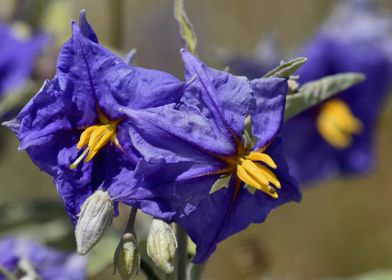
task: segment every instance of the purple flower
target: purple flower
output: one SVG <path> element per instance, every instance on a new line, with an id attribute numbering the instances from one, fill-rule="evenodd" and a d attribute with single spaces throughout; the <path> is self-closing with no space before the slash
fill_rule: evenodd
<path id="1" fill-rule="evenodd" d="M 197 253 L 192 262 L 199 263 L 204 262 L 216 248 L 217 243 L 231 235 L 246 228 L 251 223 L 261 223 L 271 210 L 284 203 L 294 200 L 298 201 L 301 197 L 296 184 L 290 175 L 281 151 L 281 141 L 277 138 L 282 124 L 287 86 L 287 80 L 278 78 L 258 79 L 250 81 L 243 77 L 238 77 L 208 67 L 184 49 L 182 55 L 185 66 L 186 89 L 183 97 L 179 103 L 145 110 L 123 109 L 133 122 L 129 132 L 133 144 L 143 157 L 135 171 L 135 177 L 141 185 L 150 190 L 159 203 L 160 211 L 165 212 L 166 216 L 157 216 L 170 222 L 174 221 L 185 229 L 197 246 Z M 247 123 L 250 117 L 252 130 L 244 130 Z"/>
<path id="2" fill-rule="evenodd" d="M 34 279 L 38 276 L 41 280 L 81 280 L 86 279 L 86 258 L 64 252 L 57 251 L 46 247 L 36 242 L 30 240 L 10 237 L 0 240 L 0 280 L 6 279 L 2 273 L 4 271 L 18 278 L 24 276 L 28 279 Z"/>
<path id="3" fill-rule="evenodd" d="M 15 89 L 23 84 L 30 75 L 32 70 L 34 61 L 38 54 L 40 52 L 47 41 L 47 37 L 43 34 L 35 36 L 31 38 L 21 38 L 15 35 L 10 26 L 0 22 L 0 98 L 9 90 Z"/>
<path id="4" fill-rule="evenodd" d="M 84 12 L 80 12 L 79 25 L 72 23 L 72 36 L 61 48 L 58 59 L 56 76 L 51 80 L 46 82 L 36 96 L 26 105 L 15 119 L 5 124 L 15 132 L 20 140 L 19 150 L 26 150 L 32 160 L 41 169 L 51 175 L 56 185 L 57 190 L 65 204 L 66 211 L 74 223 L 84 201 L 97 189 L 107 190 L 113 201 L 126 203 L 138 207 L 137 200 L 143 191 L 134 187 L 133 172 L 138 156 L 130 143 L 128 129 L 130 122 L 118 109 L 124 107 L 139 109 L 159 106 L 178 100 L 182 94 L 183 83 L 172 76 L 162 72 L 130 66 L 100 45 L 93 30 L 86 20 Z"/>
<path id="5" fill-rule="evenodd" d="M 366 76 L 366 81 L 307 111 L 288 121 L 283 130 L 282 135 L 289 164 L 294 176 L 301 182 L 305 182 L 341 174 L 348 175 L 366 172 L 373 166 L 373 155 L 374 137 L 378 119 L 387 93 L 392 81 L 392 61 L 391 18 L 380 12 L 376 12 L 370 1 L 352 0 L 338 6 L 323 29 L 306 45 L 303 55 L 308 58 L 308 62 L 296 72 L 300 75 L 300 83 L 320 78 L 324 76 L 344 72 L 363 72 Z"/>

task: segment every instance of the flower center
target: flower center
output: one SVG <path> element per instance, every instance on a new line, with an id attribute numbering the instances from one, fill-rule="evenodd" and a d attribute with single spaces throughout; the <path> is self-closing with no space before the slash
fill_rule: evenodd
<path id="1" fill-rule="evenodd" d="M 71 170 L 72 169 L 76 168 L 79 163 L 84 159 L 84 162 L 88 162 L 109 142 L 111 142 L 117 146 L 119 146 L 118 142 L 116 138 L 116 132 L 117 126 L 121 120 L 110 121 L 105 115 L 98 110 L 98 118 L 101 123 L 94 125 L 88 127 L 83 131 L 77 144 L 77 147 L 79 150 L 86 147 L 82 154 L 70 165 Z"/>
<path id="2" fill-rule="evenodd" d="M 239 158 L 236 165 L 236 174 L 240 180 L 252 187 L 267 194 L 276 199 L 278 195 L 275 188 L 280 189 L 281 185 L 279 181 L 275 175 L 268 167 L 275 169 L 278 167 L 270 156 L 264 153 L 260 152 L 251 152 Z"/>
<path id="3" fill-rule="evenodd" d="M 347 148 L 351 145 L 352 141 L 352 136 L 355 134 L 359 134 L 362 130 L 363 126 L 360 120 L 355 117 L 346 103 L 338 99 L 334 99 L 329 101 L 322 105 L 321 109 L 317 118 L 316 125 L 318 130 L 320 134 L 329 144 L 338 149 L 343 149 Z"/>
<path id="4" fill-rule="evenodd" d="M 210 193 L 213 193 L 223 187 L 227 187 L 232 176 L 235 175 L 234 194 L 234 198 L 238 193 L 242 182 L 246 184 L 245 188 L 252 193 L 256 190 L 261 191 L 276 199 L 278 198 L 278 194 L 275 189 L 281 189 L 281 184 L 273 172 L 270 168 L 274 169 L 278 168 L 276 164 L 270 156 L 262 152 L 262 150 L 249 152 L 241 145 L 239 151 L 236 156 L 221 158 L 228 166 L 212 173 L 208 175 L 216 174 L 214 175 L 220 174 L 221 176 L 214 184 L 211 189 Z"/>

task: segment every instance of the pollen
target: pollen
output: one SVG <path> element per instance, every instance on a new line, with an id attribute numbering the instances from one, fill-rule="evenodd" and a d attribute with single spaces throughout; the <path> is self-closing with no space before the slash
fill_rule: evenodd
<path id="1" fill-rule="evenodd" d="M 102 113 L 98 111 L 99 124 L 93 125 L 88 127 L 83 131 L 77 144 L 77 148 L 80 150 L 84 148 L 86 149 L 83 152 L 70 166 L 71 169 L 74 169 L 84 158 L 84 162 L 88 162 L 105 146 L 110 142 L 118 146 L 116 135 L 117 126 L 121 120 L 111 121 Z"/>
<path id="2" fill-rule="evenodd" d="M 276 169 L 277 166 L 271 157 L 265 153 L 254 151 L 242 156 L 238 159 L 236 168 L 237 172 L 237 177 L 242 181 L 252 187 L 267 194 L 272 197 L 276 199 L 278 198 L 278 194 L 276 190 L 281 188 L 281 184 L 271 169 Z"/>
<path id="3" fill-rule="evenodd" d="M 363 127 L 361 121 L 354 116 L 351 111 L 347 104 L 341 100 L 337 99 L 334 99 L 327 102 L 322 106 L 317 118 L 316 123 L 317 129 L 322 137 L 332 146 L 338 149 L 344 149 L 348 148 L 351 144 L 353 135 L 357 135 L 362 131 Z"/>

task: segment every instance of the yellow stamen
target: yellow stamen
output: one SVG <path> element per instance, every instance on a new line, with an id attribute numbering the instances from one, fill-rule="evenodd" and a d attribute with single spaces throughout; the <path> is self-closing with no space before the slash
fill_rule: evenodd
<path id="1" fill-rule="evenodd" d="M 96 125 L 89 126 L 83 131 L 77 144 L 77 149 L 81 149 L 86 146 L 87 146 L 83 152 L 70 166 L 71 169 L 74 169 L 81 161 L 84 157 L 84 162 L 90 161 L 104 146 L 110 142 L 118 146 L 118 142 L 116 136 L 116 132 L 117 126 L 120 121 L 121 120 L 111 121 L 104 115 L 98 111 L 98 118 L 101 123 Z"/>
<path id="2" fill-rule="evenodd" d="M 255 163 L 260 173 L 261 172 L 268 180 L 268 181 L 272 183 L 276 188 L 281 189 L 281 185 L 279 181 L 273 172 L 266 167 L 260 164 Z"/>
<path id="3" fill-rule="evenodd" d="M 275 163 L 270 156 L 264 153 L 260 152 L 251 152 L 244 158 L 246 158 L 253 161 L 258 161 L 266 163 L 269 166 L 274 169 L 278 168 L 277 167 Z"/>
<path id="4" fill-rule="evenodd" d="M 250 160 L 244 160 L 240 159 L 240 164 L 236 167 L 243 167 L 247 172 L 248 173 L 260 183 L 263 184 L 268 185 L 268 179 L 263 173 L 259 172 L 259 170 L 254 162 Z"/>
<path id="5" fill-rule="evenodd" d="M 114 127 L 109 124 L 105 125 L 101 125 L 94 129 L 89 139 L 88 146 L 90 150 L 87 156 L 84 161 L 84 162 L 88 162 L 89 161 L 96 155 L 98 151 L 108 143 L 111 138 L 115 133 L 116 127 Z"/>
<path id="6" fill-rule="evenodd" d="M 362 131 L 363 127 L 361 121 L 354 116 L 346 103 L 338 99 L 334 99 L 327 102 L 322 106 L 318 116 L 316 124 L 318 130 L 321 135 L 329 144 L 338 149 L 344 149 L 350 146 L 352 142 L 352 135 L 358 134 Z"/>
<path id="7" fill-rule="evenodd" d="M 98 126 L 99 125 L 95 125 L 88 127 L 81 135 L 78 143 L 77 144 L 77 148 L 80 149 L 87 145 L 89 141 L 90 137 L 92 133 Z"/>
<path id="8" fill-rule="evenodd" d="M 262 183 L 258 181 L 253 177 L 251 173 L 242 166 L 238 166 L 237 169 L 237 175 L 240 179 L 242 181 L 246 183 L 256 189 L 262 191 L 271 196 L 275 198 L 277 198 L 278 197 L 276 192 L 274 192 L 274 193 L 270 191 L 271 189 L 269 185 L 267 184 Z"/>
<path id="9" fill-rule="evenodd" d="M 278 168 L 270 156 L 264 153 L 260 152 L 252 152 L 248 154 L 239 158 L 237 162 L 237 175 L 239 179 L 250 186 L 267 194 L 276 199 L 278 195 L 276 191 L 270 184 L 273 184 L 276 188 L 280 189 L 281 185 L 279 181 L 273 172 L 265 166 L 259 163 L 263 163 L 274 169 Z"/>

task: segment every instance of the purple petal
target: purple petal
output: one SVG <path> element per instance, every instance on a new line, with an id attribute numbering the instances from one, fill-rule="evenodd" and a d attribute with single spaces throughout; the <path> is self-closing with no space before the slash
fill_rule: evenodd
<path id="1" fill-rule="evenodd" d="M 260 79 L 252 80 L 251 84 L 253 89 L 254 101 L 255 99 L 254 106 L 250 111 L 250 115 L 253 135 L 257 138 L 257 142 L 253 149 L 256 150 L 270 143 L 279 132 L 284 119 L 285 100 L 288 87 L 286 79 L 276 78 L 265 78 Z"/>
<path id="2" fill-rule="evenodd" d="M 264 221 L 270 211 L 283 204 L 292 201 L 298 201 L 302 198 L 297 185 L 294 179 L 290 176 L 287 165 L 282 154 L 282 148 L 281 141 L 277 140 L 265 150 L 274 160 L 277 163 L 278 169 L 273 171 L 281 183 L 282 189 L 278 190 L 279 198 L 274 199 L 258 190 L 253 195 L 247 190 L 242 187 L 238 194 L 231 209 L 230 204 L 233 197 L 233 178 L 228 189 L 224 188 L 212 194 L 209 194 L 210 187 L 216 178 L 212 177 L 203 179 L 203 182 L 199 181 L 193 188 L 194 192 L 192 201 L 183 201 L 180 207 L 179 216 L 174 220 L 185 229 L 197 246 L 197 253 L 193 260 L 196 263 L 202 263 L 212 254 L 219 242 L 236 233 L 245 229 L 250 223 L 260 223 Z M 188 182 L 185 184 L 177 185 L 175 190 L 183 192 L 188 187 L 193 187 Z M 186 197 L 184 193 L 180 197 Z M 201 228 L 209 230 L 201 230 Z"/>
<path id="3" fill-rule="evenodd" d="M 184 97 L 184 102 L 197 106 L 204 115 L 209 118 L 213 118 L 217 124 L 228 137 L 231 137 L 231 133 L 235 133 L 240 140 L 244 127 L 244 120 L 249 110 L 250 103 L 252 98 L 252 90 L 248 80 L 244 77 L 240 77 L 234 76 L 226 72 L 219 71 L 208 67 L 186 50 L 181 51 L 185 68 L 185 77 L 189 85 Z"/>

